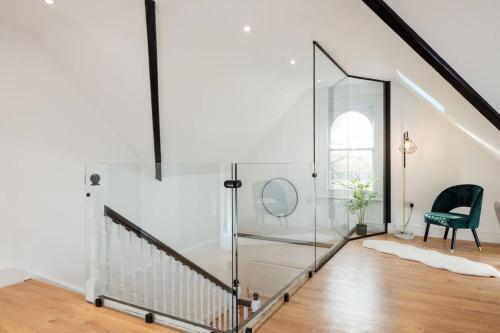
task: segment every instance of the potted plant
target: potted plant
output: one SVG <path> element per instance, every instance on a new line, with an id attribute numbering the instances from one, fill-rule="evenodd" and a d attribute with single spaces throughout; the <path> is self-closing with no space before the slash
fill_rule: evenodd
<path id="1" fill-rule="evenodd" d="M 367 235 L 367 226 L 364 222 L 366 209 L 370 202 L 376 198 L 378 194 L 370 189 L 373 183 L 373 180 L 363 182 L 358 178 L 354 178 L 351 182 L 351 186 L 349 187 L 352 191 L 352 198 L 347 201 L 346 205 L 348 209 L 351 214 L 356 214 L 358 219 L 356 227 L 356 233 L 359 235 Z"/>

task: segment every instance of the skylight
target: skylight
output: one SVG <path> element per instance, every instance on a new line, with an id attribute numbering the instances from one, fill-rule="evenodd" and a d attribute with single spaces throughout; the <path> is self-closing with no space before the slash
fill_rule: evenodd
<path id="1" fill-rule="evenodd" d="M 400 79 L 409 87 L 419 95 L 422 97 L 434 106 L 437 110 L 441 112 L 445 112 L 446 108 L 430 95 L 414 82 L 407 77 L 398 70 L 397 69 L 397 73 Z"/>

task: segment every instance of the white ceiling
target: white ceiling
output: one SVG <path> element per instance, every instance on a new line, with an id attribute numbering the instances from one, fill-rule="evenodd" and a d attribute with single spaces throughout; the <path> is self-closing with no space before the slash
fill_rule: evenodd
<path id="1" fill-rule="evenodd" d="M 281 118 L 312 85 L 312 41 L 317 40 L 349 74 L 397 81 L 396 69 L 403 72 L 446 107 L 445 117 L 500 151 L 500 138 L 498 131 L 484 118 L 359 0 L 158 0 L 158 34 L 162 133 L 167 160 L 204 160 L 210 155 L 215 160 L 238 160 L 238 150 L 243 154 L 276 125 Z M 46 6 L 42 0 L 0 0 L 0 22 L 31 31 L 42 40 L 58 62 L 76 82 L 91 101 L 143 159 L 152 160 L 152 142 L 145 24 L 143 0 L 55 0 L 54 6 Z M 453 66 L 494 106 L 500 109 L 500 96 L 495 95 L 499 48 L 493 39 L 500 30 L 492 17 L 500 5 L 495 1 L 443 0 L 437 6 L 430 0 L 415 1 L 391 0 L 390 4 Z M 247 23 L 253 30 L 248 35 L 241 30 Z M 206 156 L 199 156 L 199 146 L 206 147 Z M 454 15 L 447 14 L 447 8 L 453 8 Z M 297 62 L 290 66 L 291 58 Z"/>

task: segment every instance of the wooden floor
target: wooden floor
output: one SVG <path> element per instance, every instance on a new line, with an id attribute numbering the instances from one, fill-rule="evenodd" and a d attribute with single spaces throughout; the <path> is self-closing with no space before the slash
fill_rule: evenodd
<path id="1" fill-rule="evenodd" d="M 465 276 L 430 268 L 422 264 L 405 260 L 362 247 L 362 240 L 356 240 L 349 243 L 309 281 L 259 329 L 258 333 L 350 332 L 500 332 L 500 279 Z M 145 332 L 177 332 L 160 326 L 145 324 L 142 320 L 104 308 L 98 308 L 86 303 L 80 295 L 38 282 L 29 281 L 0 289 L 0 333 L 21 333 L 28 332 L 51 333 L 108 332 L 112 333 Z M 456 255 L 490 263 L 500 270 L 500 245 L 484 244 L 482 253 L 478 252 L 473 243 L 457 241 Z M 448 253 L 449 244 L 439 239 L 430 239 L 426 247 Z M 418 239 L 410 243 L 423 247 L 422 240 Z M 389 234 L 376 238 L 393 239 Z"/>
<path id="2" fill-rule="evenodd" d="M 363 248 L 361 239 L 349 243 L 309 281 L 260 328 L 259 333 L 328 332 L 481 332 L 500 332 L 500 279 L 466 276 L 428 267 L 420 263 L 403 260 L 394 256 Z M 488 263 L 500 270 L 500 245 L 483 244 L 483 252 L 479 253 L 473 242 L 457 241 L 456 255 Z M 440 239 L 430 239 L 425 247 L 449 253 L 449 243 Z M 421 237 L 411 242 L 413 245 L 424 246 Z M 390 235 L 383 235 L 376 238 L 396 240 Z"/>
<path id="3" fill-rule="evenodd" d="M 96 332 L 122 333 L 157 332 L 167 333 L 176 331 L 152 324 L 145 324 L 143 320 L 103 308 L 97 308 L 93 305 L 86 303 L 81 295 L 32 280 L 28 281 L 0 289 L 0 333 L 78 333 L 83 332 L 87 333 Z"/>

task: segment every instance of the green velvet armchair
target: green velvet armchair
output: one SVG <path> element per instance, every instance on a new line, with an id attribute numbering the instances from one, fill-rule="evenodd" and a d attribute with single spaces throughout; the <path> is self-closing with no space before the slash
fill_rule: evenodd
<path id="1" fill-rule="evenodd" d="M 444 239 L 447 239 L 449 228 L 452 228 L 451 254 L 455 250 L 456 235 L 457 229 L 469 229 L 472 231 L 476 244 L 481 252 L 481 245 L 476 230 L 479 226 L 483 194 L 483 188 L 477 185 L 465 184 L 467 185 L 458 185 L 450 187 L 441 192 L 434 202 L 432 207 L 432 211 L 424 214 L 424 219 L 427 224 L 424 239 L 426 243 L 431 223 L 432 224 L 445 227 Z M 452 213 L 451 210 L 460 207 L 470 207 L 469 214 Z"/>

